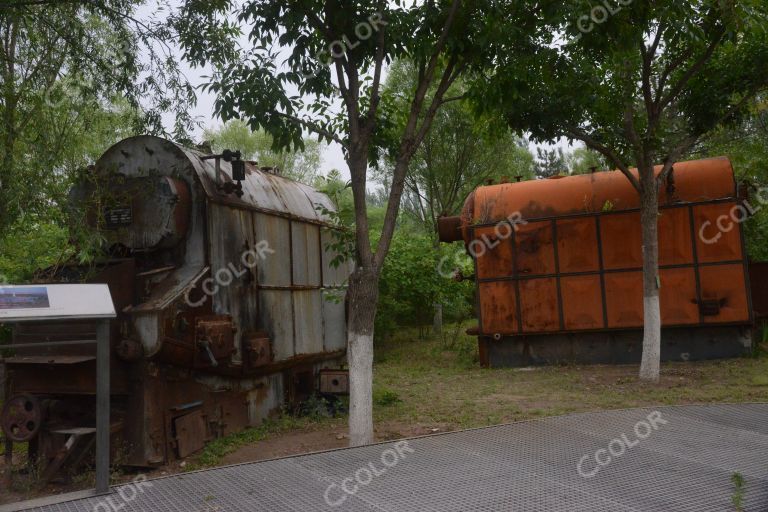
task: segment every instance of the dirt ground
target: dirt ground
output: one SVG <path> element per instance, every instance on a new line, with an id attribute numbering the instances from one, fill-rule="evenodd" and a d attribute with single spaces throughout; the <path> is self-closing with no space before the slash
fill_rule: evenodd
<path id="1" fill-rule="evenodd" d="M 252 444 L 243 446 L 221 459 L 222 465 L 226 465 L 257 461 L 347 447 L 348 443 L 348 428 L 341 426 L 332 426 L 319 430 L 308 430 L 284 434 Z M 410 425 L 398 422 L 391 422 L 376 426 L 376 440 L 380 442 L 396 439 L 422 436 L 447 430 L 447 426 L 423 425 Z"/>

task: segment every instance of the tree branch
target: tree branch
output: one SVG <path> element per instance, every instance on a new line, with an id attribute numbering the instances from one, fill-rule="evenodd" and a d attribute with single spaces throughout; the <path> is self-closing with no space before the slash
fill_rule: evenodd
<path id="1" fill-rule="evenodd" d="M 419 83 L 411 107 L 408 120 L 402 137 L 393 175 L 393 179 L 381 237 L 375 255 L 375 265 L 380 269 L 388 250 L 392 239 L 409 160 L 431 124 L 430 110 L 433 118 L 443 96 L 449 85 L 455 62 L 455 58 L 450 59 L 454 64 L 448 66 L 444 72 L 440 84 L 421 128 L 417 133 L 418 120 L 421 115 L 425 96 L 431 85 L 439 59 L 445 47 L 449 32 L 457 13 L 461 0 L 453 0 L 440 35 L 437 41 L 425 70 L 419 72 Z"/>
<path id="2" fill-rule="evenodd" d="M 316 122 L 309 120 L 300 118 L 296 116 L 277 111 L 273 111 L 274 115 L 281 117 L 309 130 L 315 133 L 326 137 L 341 145 L 346 150 L 348 150 L 347 143 L 336 134 L 324 128 Z"/>
<path id="3" fill-rule="evenodd" d="M 659 95 L 660 99 L 656 109 L 657 113 L 663 111 L 680 93 L 691 79 L 707 62 L 713 55 L 715 50 L 722 40 L 725 33 L 724 29 L 721 29 L 702 55 L 696 61 L 683 75 L 666 96 L 663 96 L 663 91 L 659 90 Z"/>
<path id="4" fill-rule="evenodd" d="M 573 127 L 565 130 L 564 135 L 573 139 L 581 140 L 590 148 L 601 153 L 611 162 L 627 177 L 634 188 L 639 192 L 640 190 L 640 184 L 637 178 L 631 172 L 629 168 L 615 152 L 586 133 L 581 129 Z"/>

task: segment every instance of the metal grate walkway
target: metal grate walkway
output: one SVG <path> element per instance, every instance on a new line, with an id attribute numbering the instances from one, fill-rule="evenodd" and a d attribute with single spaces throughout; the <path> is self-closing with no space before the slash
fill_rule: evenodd
<path id="1" fill-rule="evenodd" d="M 101 496 L 33 509 L 41 512 L 100 511 L 202 512 L 361 511 L 590 511 L 734 511 L 732 476 L 738 471 L 744 478 L 743 504 L 745 511 L 768 511 L 768 404 L 744 404 L 667 407 L 578 414 L 406 440 L 405 444 L 388 443 L 233 466 L 151 480 L 140 488 L 115 487 L 108 503 Z"/>

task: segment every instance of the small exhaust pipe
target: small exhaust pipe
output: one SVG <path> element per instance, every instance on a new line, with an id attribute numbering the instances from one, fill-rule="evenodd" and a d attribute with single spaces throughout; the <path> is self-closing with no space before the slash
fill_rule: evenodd
<path id="1" fill-rule="evenodd" d="M 463 240 L 461 228 L 461 217 L 457 216 L 450 217 L 441 217 L 437 219 L 438 235 L 440 242 L 448 243 Z"/>

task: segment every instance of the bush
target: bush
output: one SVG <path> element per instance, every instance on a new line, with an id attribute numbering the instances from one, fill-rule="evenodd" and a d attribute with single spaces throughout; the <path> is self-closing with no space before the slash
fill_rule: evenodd
<path id="1" fill-rule="evenodd" d="M 398 327 L 431 325 L 434 314 L 434 303 L 443 304 L 443 315 L 446 322 L 463 320 L 471 315 L 473 291 L 472 282 L 457 282 L 438 273 L 438 265 L 444 257 L 448 263 L 442 266 L 448 269 L 452 268 L 458 248 L 453 246 L 444 246 L 436 247 L 430 237 L 421 234 L 399 231 L 394 236 L 389 254 L 383 267 L 380 282 L 380 295 L 376 323 L 376 336 L 380 339 L 387 337 Z"/>

